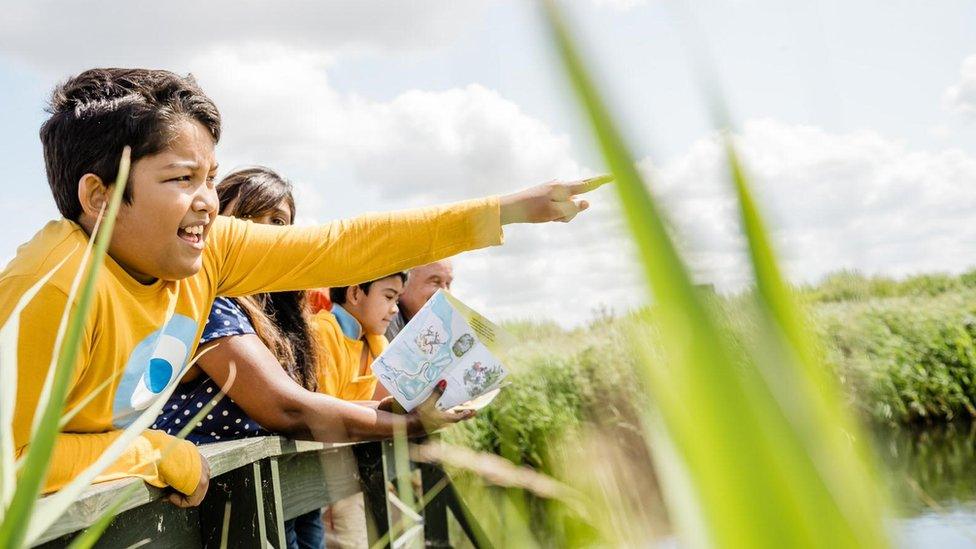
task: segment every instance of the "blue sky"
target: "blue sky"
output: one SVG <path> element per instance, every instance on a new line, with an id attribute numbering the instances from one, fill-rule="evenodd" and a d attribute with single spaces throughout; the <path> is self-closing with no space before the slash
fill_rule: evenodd
<path id="1" fill-rule="evenodd" d="M 0 155 L 10 180 L 0 191 L 0 258 L 7 258 L 55 213 L 45 182 L 37 134 L 47 94 L 57 80 L 95 65 L 144 65 L 194 73 L 225 114 L 225 137 L 218 150 L 222 167 L 265 162 L 298 183 L 302 222 L 318 222 L 368 211 L 427 204 L 510 190 L 554 178 L 568 178 L 603 171 L 532 2 L 515 1 L 282 3 L 241 7 L 239 2 L 169 2 L 165 12 L 105 2 L 81 5 L 16 0 L 0 25 L 0 93 L 5 131 L 0 136 Z M 960 271 L 976 263 L 976 225 L 971 221 L 976 205 L 976 59 L 967 71 L 966 59 L 976 53 L 976 5 L 965 3 L 716 0 L 692 3 L 582 0 L 565 4 L 595 70 L 657 192 L 671 207 L 671 219 L 698 278 L 732 290 L 749 282 L 697 69 L 706 58 L 736 121 L 741 146 L 775 229 L 780 250 L 795 281 L 810 281 L 841 267 L 895 275 L 934 270 Z M 458 258 L 458 294 L 495 317 L 553 318 L 569 324 L 583 322 L 600 303 L 622 310 L 645 301 L 610 191 L 599 192 L 595 210 L 568 227 L 515 227 L 503 247 Z"/>

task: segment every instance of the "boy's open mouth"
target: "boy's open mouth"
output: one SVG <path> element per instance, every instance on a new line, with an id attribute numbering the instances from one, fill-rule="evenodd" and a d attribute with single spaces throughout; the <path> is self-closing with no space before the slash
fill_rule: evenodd
<path id="1" fill-rule="evenodd" d="M 178 228 L 178 236 L 183 240 L 198 250 L 202 250 L 204 247 L 204 240 L 205 224 L 197 224 Z"/>

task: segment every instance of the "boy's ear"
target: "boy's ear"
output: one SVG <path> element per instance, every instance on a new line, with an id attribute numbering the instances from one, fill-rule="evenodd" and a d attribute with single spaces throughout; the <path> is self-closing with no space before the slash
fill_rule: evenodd
<path id="1" fill-rule="evenodd" d="M 355 284 L 348 287 L 346 291 L 347 292 L 346 297 L 347 302 L 354 304 L 358 304 L 362 297 L 363 293 L 362 289 L 356 284 Z"/>
<path id="2" fill-rule="evenodd" d="M 110 190 L 103 182 L 99 176 L 91 173 L 86 173 L 80 178 L 78 186 L 78 198 L 82 211 L 82 215 L 88 216 L 93 220 L 97 218 L 103 207 L 107 205 L 110 195 Z"/>

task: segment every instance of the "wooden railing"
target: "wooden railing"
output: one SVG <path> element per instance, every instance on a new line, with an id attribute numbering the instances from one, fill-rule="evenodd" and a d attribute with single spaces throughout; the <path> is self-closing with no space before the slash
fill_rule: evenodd
<path id="1" fill-rule="evenodd" d="M 326 444 L 273 437 L 258 437 L 200 446 L 201 454 L 208 460 L 212 474 L 208 494 L 199 508 L 181 509 L 163 500 L 163 491 L 131 478 L 92 486 L 40 540 L 41 547 L 66 547 L 79 532 L 92 525 L 132 482 L 143 485 L 125 501 L 121 511 L 97 543 L 99 547 L 285 547 L 284 521 L 323 507 L 359 492 L 364 494 L 370 546 L 395 547 L 451 547 L 447 513 L 453 513 L 463 533 L 474 547 L 489 546 L 484 534 L 465 507 L 446 473 L 437 465 L 409 463 L 412 478 L 419 470 L 423 507 L 411 525 L 410 514 L 395 511 L 400 502 L 388 488 L 397 476 L 392 442 L 388 441 L 353 444 Z M 398 517 L 391 534 L 391 516 Z"/>

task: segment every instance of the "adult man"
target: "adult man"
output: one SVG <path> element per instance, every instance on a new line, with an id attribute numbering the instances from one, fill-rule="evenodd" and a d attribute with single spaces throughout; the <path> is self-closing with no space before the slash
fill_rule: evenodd
<path id="1" fill-rule="evenodd" d="M 410 269 L 405 287 L 398 303 L 399 311 L 390 323 L 386 332 L 387 339 L 391 341 L 407 323 L 439 289 L 450 290 L 453 279 L 453 270 L 450 258 L 438 261 Z"/>

